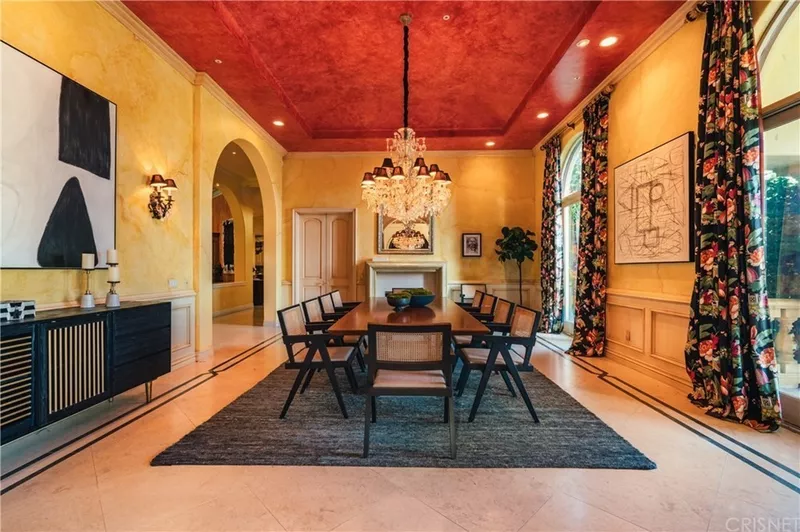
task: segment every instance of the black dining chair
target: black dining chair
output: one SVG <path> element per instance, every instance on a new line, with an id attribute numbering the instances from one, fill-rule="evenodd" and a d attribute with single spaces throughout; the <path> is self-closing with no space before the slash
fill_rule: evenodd
<path id="1" fill-rule="evenodd" d="M 357 306 L 362 302 L 356 301 L 344 302 L 342 299 L 341 294 L 339 290 L 336 290 L 330 293 L 333 300 L 335 309 L 340 312 L 344 311 L 348 311 Z"/>
<path id="2" fill-rule="evenodd" d="M 305 317 L 306 323 L 319 332 L 327 332 L 327 330 L 338 319 L 324 313 L 322 298 L 313 298 L 302 302 L 303 313 Z M 366 370 L 363 353 L 365 352 L 364 338 L 354 335 L 347 335 L 343 336 L 332 336 L 331 344 L 354 347 L 356 350 L 356 358 L 362 372 Z"/>
<path id="3" fill-rule="evenodd" d="M 486 292 L 480 290 L 476 290 L 474 294 L 471 302 L 466 302 L 462 303 L 460 302 L 456 302 L 457 305 L 464 309 L 468 311 L 479 311 L 482 299 Z"/>
<path id="4" fill-rule="evenodd" d="M 482 321 L 490 321 L 493 316 L 494 309 L 498 299 L 496 296 L 489 294 L 483 294 L 478 310 L 471 309 L 467 309 L 468 312 L 476 318 Z"/>
<path id="5" fill-rule="evenodd" d="M 347 311 L 337 311 L 335 305 L 332 294 L 328 293 L 319 297 L 320 304 L 322 308 L 323 319 L 327 321 L 336 321 L 345 315 Z"/>
<path id="6" fill-rule="evenodd" d="M 498 298 L 495 304 L 492 316 L 490 320 L 485 319 L 481 320 L 491 330 L 500 330 L 501 326 L 506 326 L 510 324 L 514 309 L 516 304 L 504 299 Z M 472 336 L 466 335 L 455 335 L 454 338 L 455 345 L 461 347 L 474 346 Z"/>
<path id="7" fill-rule="evenodd" d="M 325 369 L 344 418 L 348 417 L 334 369 L 343 368 L 353 392 L 357 393 L 358 387 L 352 367 L 352 362 L 356 355 L 356 350 L 353 346 L 335 345 L 336 337 L 325 333 L 315 332 L 320 330 L 319 325 L 306 324 L 300 305 L 294 305 L 278 312 L 279 323 L 287 351 L 288 359 L 284 365 L 285 369 L 300 369 L 279 417 L 284 418 L 302 383 L 301 393 L 307 388 L 314 373 Z"/>
<path id="8" fill-rule="evenodd" d="M 495 332 L 500 332 L 502 335 L 493 335 L 473 336 L 473 342 L 480 347 L 457 347 L 457 353 L 463 364 L 460 377 L 456 387 L 458 395 L 462 395 L 472 370 L 482 371 L 481 378 L 468 420 L 473 422 L 490 376 L 495 371 L 500 373 L 510 391 L 515 395 L 507 375 L 511 376 L 534 421 L 538 423 L 538 418 L 529 396 L 519 375 L 519 371 L 527 372 L 534 371 L 530 361 L 536 341 L 536 336 L 541 318 L 541 312 L 521 306 L 515 307 L 510 325 L 489 327 Z"/>
<path id="9" fill-rule="evenodd" d="M 460 303 L 472 305 L 471 304 L 476 295 L 476 292 L 481 291 L 485 293 L 487 289 L 487 284 L 465 283 L 461 284 L 460 293 Z"/>
<path id="10" fill-rule="evenodd" d="M 370 348 L 367 359 L 368 373 L 368 383 L 363 392 L 365 396 L 365 420 L 363 457 L 368 457 L 370 425 L 377 421 L 377 396 L 432 396 L 444 398 L 444 421 L 449 422 L 450 434 L 450 458 L 456 458 L 455 416 L 453 398 L 451 350 L 451 324 L 407 326 L 368 324 L 368 335 Z"/>

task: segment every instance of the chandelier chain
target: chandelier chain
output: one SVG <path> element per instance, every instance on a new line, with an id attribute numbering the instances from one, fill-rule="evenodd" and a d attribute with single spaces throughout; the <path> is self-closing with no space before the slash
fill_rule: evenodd
<path id="1" fill-rule="evenodd" d="M 393 245 L 400 249 L 417 249 L 424 244 L 425 238 L 414 226 L 427 217 L 439 216 L 447 206 L 451 196 L 449 175 L 435 164 L 427 165 L 423 158 L 427 149 L 425 137 L 416 137 L 414 130 L 409 127 L 409 110 L 410 30 L 411 14 L 405 13 L 399 17 L 403 27 L 403 127 L 395 131 L 392 138 L 386 138 L 387 156 L 381 166 L 364 174 L 362 181 L 362 196 L 371 210 L 393 219 L 402 225 L 402 229 L 394 234 L 391 239 Z"/>
<path id="2" fill-rule="evenodd" d="M 409 26 L 405 23 L 403 27 L 404 35 L 404 66 L 403 83 L 404 97 L 403 120 L 403 124 L 404 128 L 408 129 L 409 88 Z"/>

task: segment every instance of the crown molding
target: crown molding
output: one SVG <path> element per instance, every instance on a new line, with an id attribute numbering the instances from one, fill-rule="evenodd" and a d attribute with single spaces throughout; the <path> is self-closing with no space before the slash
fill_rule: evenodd
<path id="1" fill-rule="evenodd" d="M 193 85 L 202 87 L 215 98 L 232 113 L 241 120 L 259 136 L 267 142 L 274 149 L 279 152 L 282 157 L 288 153 L 286 149 L 281 145 L 226 92 L 207 73 L 201 72 L 197 72 L 193 81 Z"/>
<path id="2" fill-rule="evenodd" d="M 553 136 L 563 131 L 567 124 L 582 122 L 582 111 L 585 106 L 603 91 L 611 86 L 615 85 L 637 67 L 659 47 L 686 24 L 691 22 L 686 15 L 694 10 L 698 0 L 687 0 L 645 41 L 601 82 L 597 85 L 595 89 L 573 108 L 571 112 L 546 134 L 533 148 L 535 154 Z M 702 17 L 697 20 L 705 21 Z"/>
<path id="3" fill-rule="evenodd" d="M 97 3 L 127 29 L 132 32 L 135 38 L 145 44 L 157 55 L 188 81 L 194 85 L 203 87 L 230 111 L 252 129 L 255 133 L 283 156 L 287 153 L 286 149 L 282 146 L 226 92 L 206 73 L 198 72 L 189 64 L 126 6 L 119 0 L 97 0 Z"/>
<path id="4" fill-rule="evenodd" d="M 518 150 L 434 150 L 425 151 L 424 157 L 431 159 L 438 157 L 531 157 L 531 152 L 527 149 L 520 149 Z M 337 157 L 344 158 L 351 158 L 368 157 L 382 160 L 386 155 L 386 151 L 365 151 L 361 152 L 288 152 L 284 159 L 313 159 Z"/>
<path id="5" fill-rule="evenodd" d="M 126 6 L 119 0 L 98 0 L 97 3 L 126 28 L 133 33 L 134 37 L 146 45 L 168 64 L 188 81 L 193 82 L 196 74 L 194 69 L 164 41 Z"/>

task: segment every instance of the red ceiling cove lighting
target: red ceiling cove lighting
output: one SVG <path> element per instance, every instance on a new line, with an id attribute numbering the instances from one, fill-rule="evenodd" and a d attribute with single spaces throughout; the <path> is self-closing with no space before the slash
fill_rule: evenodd
<path id="1" fill-rule="evenodd" d="M 415 69 L 410 73 L 412 122 L 418 135 L 426 137 L 430 150 L 478 149 L 490 137 L 506 149 L 530 149 L 542 138 L 682 5 L 683 1 L 552 1 L 548 2 L 435 0 L 413 3 L 415 39 L 411 46 Z M 397 2 L 348 0 L 324 2 L 293 1 L 259 2 L 124 0 L 127 7 L 198 71 L 209 70 L 214 80 L 289 151 L 380 151 L 403 117 L 397 104 L 403 94 L 394 74 L 403 62 L 383 34 L 376 40 L 374 31 L 397 17 Z M 620 41 L 609 47 L 598 46 L 602 39 L 616 35 Z M 548 120 L 536 119 L 543 108 L 550 113 Z M 586 38 L 591 44 L 581 49 L 577 44 Z M 273 125 L 277 116 L 287 127 Z"/>

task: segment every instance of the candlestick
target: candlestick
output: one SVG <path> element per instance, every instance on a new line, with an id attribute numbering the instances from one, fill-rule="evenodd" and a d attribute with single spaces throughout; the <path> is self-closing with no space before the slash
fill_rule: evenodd
<path id="1" fill-rule="evenodd" d="M 105 304 L 106 308 L 113 308 L 120 307 L 120 300 L 119 296 L 115 290 L 115 286 L 120 283 L 117 281 L 109 281 L 110 289 L 106 297 Z"/>
<path id="2" fill-rule="evenodd" d="M 120 307 L 120 300 L 119 296 L 116 292 L 115 287 L 120 281 L 120 273 L 117 258 L 116 250 L 108 250 L 108 257 L 107 264 L 109 265 L 108 272 L 108 282 L 110 286 L 110 289 L 106 297 L 105 304 L 106 308 L 113 308 Z"/>
<path id="3" fill-rule="evenodd" d="M 80 305 L 81 309 L 90 309 L 95 307 L 94 297 L 90 289 L 90 275 L 94 267 L 94 261 L 95 259 L 94 254 L 82 254 L 82 268 L 86 274 L 86 292 L 82 295 Z"/>
<path id="4" fill-rule="evenodd" d="M 120 282 L 120 275 L 119 266 L 109 263 L 108 274 L 108 282 L 112 282 L 116 283 Z"/>
<path id="5" fill-rule="evenodd" d="M 82 257 L 81 264 L 81 269 L 86 270 L 90 270 L 94 269 L 95 265 L 95 255 L 92 253 L 83 253 L 81 259 Z"/>

